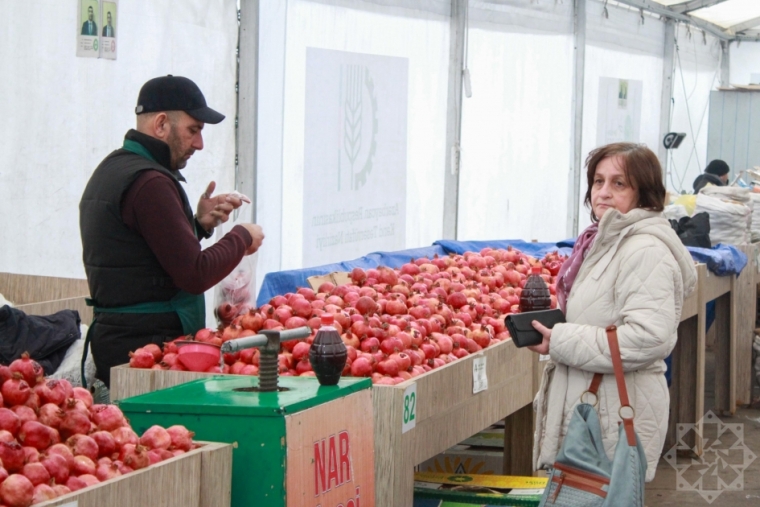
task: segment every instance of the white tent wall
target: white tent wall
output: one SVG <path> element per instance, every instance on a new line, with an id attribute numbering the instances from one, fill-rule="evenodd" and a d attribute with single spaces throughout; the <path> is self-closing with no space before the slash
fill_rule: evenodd
<path id="1" fill-rule="evenodd" d="M 589 152 L 598 146 L 597 135 L 599 106 L 600 78 L 610 78 L 642 81 L 641 113 L 639 137 L 631 141 L 645 144 L 656 153 L 660 137 L 660 119 L 665 27 L 663 22 L 657 18 L 645 15 L 643 21 L 638 11 L 606 5 L 608 16 L 604 16 L 604 3 L 590 0 L 587 5 L 587 24 L 584 91 L 582 150 L 581 157 L 584 162 Z M 579 218 L 579 232 L 591 224 L 589 211 L 583 203 L 587 188 L 586 170 L 585 165 L 581 170 Z"/>
<path id="2" fill-rule="evenodd" d="M 708 34 L 704 38 L 702 31 L 679 24 L 676 30 L 677 43 L 674 59 L 673 88 L 673 100 L 670 131 L 686 133 L 686 137 L 678 149 L 669 150 L 668 176 L 666 186 L 671 193 L 693 192 L 692 182 L 704 170 L 706 163 L 709 104 L 710 91 L 717 87 L 720 79 L 720 60 L 721 56 L 720 41 Z"/>
<path id="3" fill-rule="evenodd" d="M 114 60 L 75 57 L 79 17 L 76 0 L 48 0 L 37 2 L 0 2 L 0 65 L 4 73 L 0 83 L 0 102 L 7 118 L 0 126 L 0 215 L 5 216 L 0 253 L 0 271 L 22 274 L 83 278 L 78 204 L 89 176 L 103 158 L 121 145 L 125 132 L 134 126 L 136 98 L 142 83 L 155 76 L 169 74 L 188 76 L 201 87 L 209 104 L 228 116 L 223 123 L 204 128 L 205 149 L 195 154 L 184 171 L 189 183 L 185 187 L 192 203 L 196 201 L 210 180 L 216 180 L 219 190 L 231 190 L 234 185 L 237 17 L 235 1 L 169 0 L 158 2 L 120 1 L 118 13 L 118 58 Z M 33 21 L 36 33 L 45 35 L 29 37 L 28 24 L 20 20 Z"/>
<path id="4" fill-rule="evenodd" d="M 443 181 L 440 175 L 444 165 L 449 52 L 449 2 L 441 1 L 404 2 L 383 0 L 371 1 L 328 1 L 291 0 L 273 5 L 261 4 L 261 56 L 259 100 L 258 219 L 267 234 L 260 256 L 257 278 L 260 284 L 265 273 L 303 267 L 303 226 L 306 51 L 308 47 L 407 58 L 408 66 L 406 247 L 426 246 L 440 238 L 443 203 Z M 263 48 L 269 48 L 276 56 L 267 55 Z"/>
<path id="5" fill-rule="evenodd" d="M 760 75 L 760 42 L 743 41 L 739 43 L 733 41 L 730 46 L 730 84 L 739 84 L 746 85 L 751 83 L 751 74 L 756 74 Z"/>
<path id="6" fill-rule="evenodd" d="M 497 4 L 486 2 L 470 2 L 468 45 L 468 66 L 471 74 L 472 98 L 463 98 L 461 171 L 459 180 L 458 239 L 469 240 L 506 238 L 547 241 L 564 239 L 571 155 L 571 98 L 573 71 L 572 4 L 534 4 L 526 0 L 514 0 Z"/>

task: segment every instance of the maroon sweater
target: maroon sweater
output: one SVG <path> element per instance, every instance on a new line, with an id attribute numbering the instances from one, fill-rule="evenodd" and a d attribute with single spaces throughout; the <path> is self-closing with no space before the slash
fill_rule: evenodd
<path id="1" fill-rule="evenodd" d="M 129 228 L 142 236 L 177 287 L 193 294 L 200 294 L 217 284 L 239 264 L 252 240 L 248 231 L 243 226 L 236 226 L 213 246 L 203 250 L 193 228 L 184 213 L 181 198 L 173 182 L 160 172 L 148 170 L 142 173 L 135 181 L 125 195 L 122 204 L 122 219 Z"/>

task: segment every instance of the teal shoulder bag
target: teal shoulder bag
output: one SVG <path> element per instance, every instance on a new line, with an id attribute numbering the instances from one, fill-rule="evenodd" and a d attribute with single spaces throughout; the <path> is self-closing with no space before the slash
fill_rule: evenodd
<path id="1" fill-rule="evenodd" d="M 618 441 L 612 461 L 608 458 L 604 449 L 600 421 L 593 405 L 583 402 L 576 406 L 569 423 L 568 430 L 554 464 L 549 471 L 549 481 L 539 506 L 576 507 L 596 506 L 603 507 L 640 507 L 644 505 L 644 487 L 647 465 L 644 450 L 634 430 L 634 412 L 629 403 L 615 325 L 606 329 L 621 405 L 619 412 L 622 421 L 619 428 Z M 595 374 L 588 392 L 596 397 L 603 375 Z"/>

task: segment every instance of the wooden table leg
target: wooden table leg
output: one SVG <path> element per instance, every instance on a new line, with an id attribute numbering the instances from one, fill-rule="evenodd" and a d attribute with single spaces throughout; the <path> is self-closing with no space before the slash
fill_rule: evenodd
<path id="1" fill-rule="evenodd" d="M 732 312 L 735 319 L 732 323 L 735 337 L 735 351 L 736 363 L 734 363 L 735 377 L 735 399 L 737 405 L 749 405 L 752 400 L 752 346 L 754 335 L 756 312 L 756 294 L 755 275 L 757 271 L 756 254 L 757 245 L 745 245 L 737 247 L 748 256 L 748 263 L 738 277 L 732 278 L 731 298 Z"/>
<path id="2" fill-rule="evenodd" d="M 736 372 L 734 368 L 735 363 L 735 340 L 732 314 L 731 293 L 729 292 L 716 299 L 715 318 L 713 325 L 715 329 L 715 409 L 723 415 L 734 414 L 736 409 L 735 384 Z"/>
<path id="3" fill-rule="evenodd" d="M 533 422 L 533 406 L 529 404 L 505 418 L 504 445 L 504 475 L 530 476 L 533 474 L 532 456 L 534 427 Z"/>
<path id="4" fill-rule="evenodd" d="M 700 342 L 704 343 L 704 339 L 699 340 L 699 314 L 681 322 L 678 329 L 678 340 L 673 352 L 672 363 L 671 386 L 670 390 L 671 400 L 668 431 L 664 448 L 665 452 L 677 444 L 688 445 L 696 456 L 701 454 L 702 444 L 699 429 L 685 434 L 679 441 L 678 434 L 680 425 L 687 424 L 694 425 L 700 420 L 703 414 L 704 400 L 704 388 L 700 389 L 700 377 L 704 385 L 704 354 L 699 354 Z"/>

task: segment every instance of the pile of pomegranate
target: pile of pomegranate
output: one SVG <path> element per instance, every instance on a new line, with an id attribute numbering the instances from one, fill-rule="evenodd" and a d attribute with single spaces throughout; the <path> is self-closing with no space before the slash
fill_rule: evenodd
<path id="1" fill-rule="evenodd" d="M 279 374 L 285 376 L 314 376 L 308 357 L 310 346 L 320 325 L 320 314 L 328 312 L 334 315 L 334 323 L 348 349 L 348 359 L 343 375 L 369 377 L 377 384 L 397 384 L 509 338 L 504 321 L 506 315 L 519 312 L 520 293 L 533 266 L 541 266 L 543 278 L 551 292 L 552 308 L 556 308 L 555 284 L 557 273 L 566 258 L 554 252 L 539 260 L 512 248 L 498 249 L 485 248 L 478 253 L 467 252 L 463 255 L 415 259 L 398 269 L 382 267 L 365 270 L 356 267 L 351 273 L 352 283 L 340 286 L 325 282 L 318 289 L 300 288 L 296 292 L 275 297 L 257 310 L 226 303 L 217 308 L 217 315 L 223 323 L 219 330 L 202 329 L 193 337 L 179 337 L 219 345 L 226 341 L 252 335 L 263 329 L 292 329 L 304 326 L 312 327 L 312 335 L 304 341 L 284 341 L 279 357 Z M 154 344 L 132 352 L 130 363 L 131 367 L 171 370 L 186 370 L 177 359 L 177 340 L 164 343 L 163 350 Z M 249 349 L 233 354 L 224 354 L 224 367 L 213 366 L 207 372 L 258 375 L 259 349 Z"/>
<path id="2" fill-rule="evenodd" d="M 27 507 L 139 469 L 186 452 L 194 447 L 192 440 L 193 434 L 181 425 L 166 429 L 154 425 L 140 437 L 133 431 L 120 409 L 114 405 L 95 405 L 89 391 L 80 387 L 74 387 L 66 380 L 45 380 L 41 366 L 25 355 L 8 366 L 0 366 L 0 501 L 5 507 Z"/>

